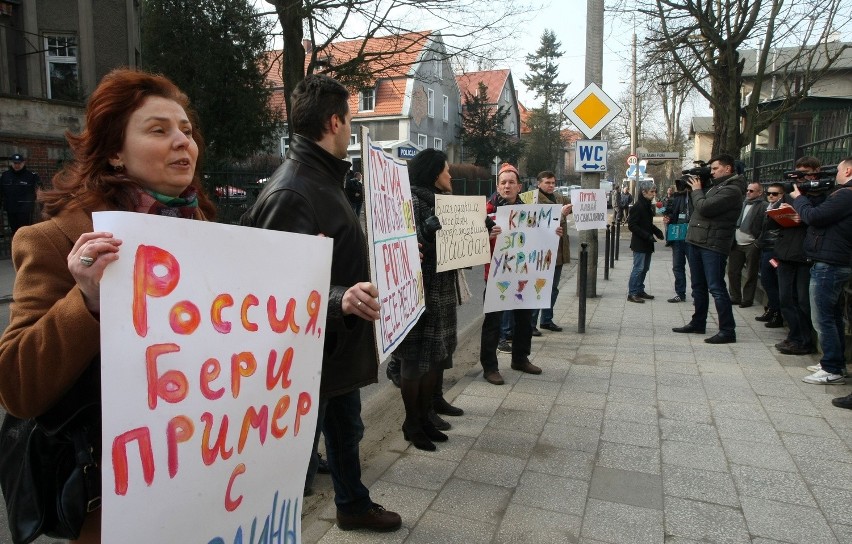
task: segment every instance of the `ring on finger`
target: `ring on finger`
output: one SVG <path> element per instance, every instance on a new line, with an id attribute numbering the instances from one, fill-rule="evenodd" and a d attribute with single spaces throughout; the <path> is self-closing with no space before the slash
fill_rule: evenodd
<path id="1" fill-rule="evenodd" d="M 93 265 L 95 261 L 95 257 L 81 256 L 79 259 L 82 265 L 86 267 L 89 267 Z"/>

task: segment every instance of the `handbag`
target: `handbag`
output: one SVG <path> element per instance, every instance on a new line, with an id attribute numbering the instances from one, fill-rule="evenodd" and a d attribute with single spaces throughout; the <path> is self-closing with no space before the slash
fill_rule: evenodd
<path id="1" fill-rule="evenodd" d="M 0 486 L 5 500 L 9 527 L 14 544 L 29 544 L 41 535 L 67 539 L 78 539 L 86 515 L 100 507 L 101 487 L 100 453 L 101 417 L 99 383 L 97 394 L 87 396 L 82 392 L 91 389 L 86 385 L 75 387 L 44 415 L 29 419 L 21 419 L 6 413 L 0 432 Z M 93 364 L 96 370 L 99 375 L 99 365 Z"/>
<path id="2" fill-rule="evenodd" d="M 667 241 L 681 241 L 685 240 L 688 227 L 688 223 L 669 223 L 667 227 L 666 238 Z"/>

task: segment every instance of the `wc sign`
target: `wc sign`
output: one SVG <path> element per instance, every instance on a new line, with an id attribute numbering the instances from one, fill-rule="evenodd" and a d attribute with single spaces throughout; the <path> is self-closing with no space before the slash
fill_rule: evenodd
<path id="1" fill-rule="evenodd" d="M 597 140 L 577 140 L 575 150 L 575 172 L 603 172 L 607 170 L 607 166 L 608 142 Z"/>

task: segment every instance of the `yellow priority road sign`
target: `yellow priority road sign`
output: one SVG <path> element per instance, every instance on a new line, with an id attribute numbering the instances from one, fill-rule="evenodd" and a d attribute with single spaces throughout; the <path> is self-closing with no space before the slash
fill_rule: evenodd
<path id="1" fill-rule="evenodd" d="M 617 116 L 621 113 L 621 109 L 597 84 L 591 83 L 581 92 L 564 108 L 563 112 L 574 125 L 588 138 L 593 138 Z"/>

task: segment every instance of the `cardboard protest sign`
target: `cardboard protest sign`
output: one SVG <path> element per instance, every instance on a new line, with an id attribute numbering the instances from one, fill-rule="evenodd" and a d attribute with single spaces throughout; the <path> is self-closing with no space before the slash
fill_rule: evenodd
<path id="1" fill-rule="evenodd" d="M 578 231 L 596 229 L 606 228 L 607 214 L 607 201 L 604 189 L 580 189 L 575 189 L 571 191 L 571 202 L 573 205 L 573 215 L 575 226 Z"/>
<path id="2" fill-rule="evenodd" d="M 303 486 L 316 426 L 332 247 L 332 239 L 127 212 L 94 213 L 94 230 L 111 232 L 122 241 L 119 260 L 107 266 L 101 285 L 101 356 L 103 419 L 103 542 L 139 543 L 160 542 L 195 542 L 215 544 L 270 541 L 300 542 Z"/>
<path id="3" fill-rule="evenodd" d="M 559 239 L 555 232 L 560 223 L 561 204 L 527 204 L 498 207 L 495 220 L 502 232 L 497 236 L 489 267 L 484 306 L 485 313 L 503 310 L 549 308 Z"/>
<path id="4" fill-rule="evenodd" d="M 380 356 L 387 354 L 406 336 L 425 309 L 423 282 L 410 185 L 406 163 L 396 160 L 379 147 L 372 144 L 367 128 L 362 128 L 362 149 L 367 227 L 371 280 L 379 290 L 380 318 L 375 322 L 377 346 Z"/>
<path id="5" fill-rule="evenodd" d="M 435 213 L 443 228 L 437 232 L 436 240 L 437 260 L 437 271 L 439 272 L 483 264 L 490 261 L 489 233 L 485 225 L 486 207 L 486 199 L 482 196 L 468 196 L 436 195 Z"/>

